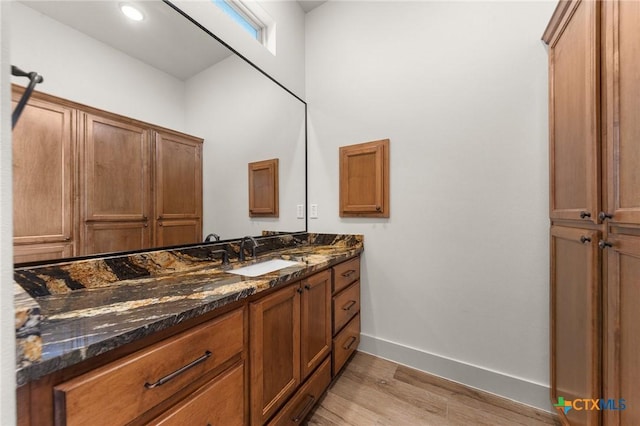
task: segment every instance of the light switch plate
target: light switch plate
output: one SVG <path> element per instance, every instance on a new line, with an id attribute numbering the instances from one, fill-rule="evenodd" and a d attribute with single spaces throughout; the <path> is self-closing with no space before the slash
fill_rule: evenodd
<path id="1" fill-rule="evenodd" d="M 313 219 L 317 219 L 318 217 L 318 205 L 316 204 L 311 204 L 310 207 L 310 218 Z"/>
<path id="2" fill-rule="evenodd" d="M 304 217 L 304 205 L 302 204 L 298 204 L 297 207 L 297 218 L 299 219 L 303 219 Z"/>

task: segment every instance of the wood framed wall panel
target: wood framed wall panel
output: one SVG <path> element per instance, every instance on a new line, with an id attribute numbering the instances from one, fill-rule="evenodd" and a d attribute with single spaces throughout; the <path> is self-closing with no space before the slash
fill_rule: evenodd
<path id="1" fill-rule="evenodd" d="M 249 217 L 279 217 L 279 162 L 278 158 L 267 160 L 249 163 L 249 174 L 248 178 L 249 184 Z"/>
<path id="2" fill-rule="evenodd" d="M 339 150 L 340 164 L 340 217 L 379 217 L 386 218 L 390 216 L 389 193 L 389 139 L 341 147 Z"/>

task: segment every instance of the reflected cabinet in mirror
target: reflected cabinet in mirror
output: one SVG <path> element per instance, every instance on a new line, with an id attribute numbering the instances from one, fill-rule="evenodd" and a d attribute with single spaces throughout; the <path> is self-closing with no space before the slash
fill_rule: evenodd
<path id="1" fill-rule="evenodd" d="M 224 45 L 171 4 L 161 1 L 134 1 L 146 18 L 139 22 L 129 21 L 120 11 L 118 1 L 18 1 L 11 4 L 11 63 L 27 71 L 36 71 L 44 77 L 14 131 L 14 233 L 15 261 L 22 262 L 202 242 L 203 235 L 218 234 L 223 240 L 261 234 L 263 230 L 296 232 L 306 230 L 305 218 L 297 218 L 298 206 L 306 203 L 305 154 L 306 145 L 305 103 Z M 250 215 L 247 165 L 267 158 L 278 158 L 278 195 L 275 215 Z M 27 80 L 14 76 L 14 106 Z"/>

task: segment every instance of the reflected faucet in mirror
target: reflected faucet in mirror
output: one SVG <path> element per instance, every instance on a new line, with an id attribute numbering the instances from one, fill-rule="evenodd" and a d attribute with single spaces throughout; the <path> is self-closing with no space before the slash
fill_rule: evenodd
<path id="1" fill-rule="evenodd" d="M 215 240 L 216 241 L 220 241 L 220 237 L 219 235 L 215 233 L 210 233 L 212 234 L 208 234 L 204 240 L 204 242 L 210 242 Z"/>

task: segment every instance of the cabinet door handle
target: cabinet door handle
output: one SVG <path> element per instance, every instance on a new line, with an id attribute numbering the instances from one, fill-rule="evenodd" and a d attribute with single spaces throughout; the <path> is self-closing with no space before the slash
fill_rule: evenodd
<path id="1" fill-rule="evenodd" d="M 608 247 L 613 247 L 613 244 L 603 240 L 600 240 L 598 244 L 598 245 L 600 249 L 604 249 Z"/>
<path id="2" fill-rule="evenodd" d="M 381 206 L 376 206 L 376 211 L 380 212 L 381 210 Z"/>
<path id="3" fill-rule="evenodd" d="M 348 350 L 352 348 L 353 343 L 355 343 L 357 339 L 355 336 L 351 336 L 348 343 L 344 346 L 343 347 L 344 350 Z"/>
<path id="4" fill-rule="evenodd" d="M 356 302 L 355 300 L 351 300 L 341 308 L 343 309 L 341 310 L 348 311 L 356 304 Z"/>
<path id="5" fill-rule="evenodd" d="M 311 408 L 315 402 L 315 398 L 313 395 L 309 394 L 306 397 L 306 402 L 303 407 L 301 411 L 298 414 L 291 418 L 291 421 L 295 423 L 299 423 L 305 418 L 307 413 Z"/>
<path id="6" fill-rule="evenodd" d="M 356 272 L 355 270 L 351 269 L 352 270 L 348 270 L 341 274 L 341 276 L 346 278 L 347 277 L 351 276 L 352 274 Z"/>
<path id="7" fill-rule="evenodd" d="M 601 211 L 598 216 L 598 218 L 602 221 L 604 221 L 606 219 L 612 219 L 613 217 L 613 215 L 611 214 L 609 214 L 603 211 Z"/>
<path id="8" fill-rule="evenodd" d="M 212 354 L 212 352 L 207 350 L 203 355 L 190 363 L 167 375 L 161 378 L 156 382 L 151 384 L 147 382 L 144 384 L 145 388 L 150 389 L 161 386 L 191 368 L 207 360 Z"/>
<path id="9" fill-rule="evenodd" d="M 581 211 L 580 214 L 580 218 L 584 219 L 585 218 L 589 218 L 591 217 L 591 213 L 590 213 L 586 211 Z"/>
<path id="10" fill-rule="evenodd" d="M 310 290 L 311 288 L 312 287 L 308 284 L 305 284 L 304 287 L 306 290 Z"/>
<path id="11" fill-rule="evenodd" d="M 295 290 L 299 293 L 303 293 L 304 290 L 301 288 L 299 288 Z"/>
<path id="12" fill-rule="evenodd" d="M 580 238 L 580 242 L 584 244 L 584 243 L 591 242 L 591 238 L 586 236 L 581 236 Z"/>

